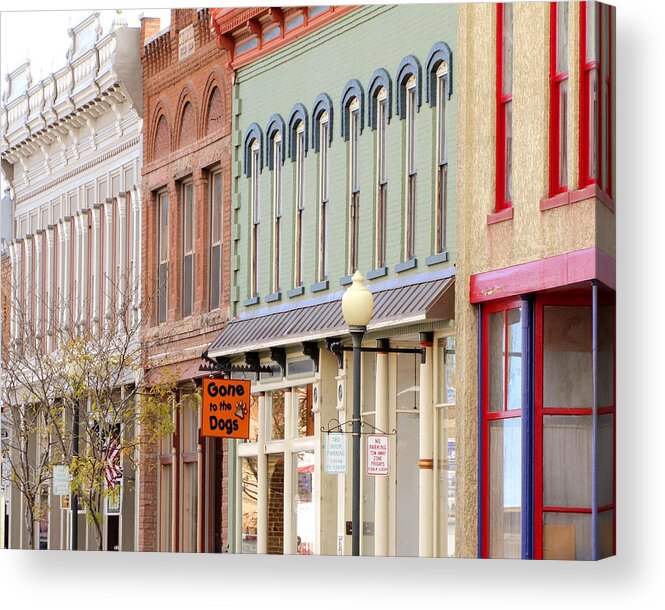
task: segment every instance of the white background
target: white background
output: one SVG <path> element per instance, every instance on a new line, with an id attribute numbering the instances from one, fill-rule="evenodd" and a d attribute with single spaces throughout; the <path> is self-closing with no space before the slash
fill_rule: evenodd
<path id="1" fill-rule="evenodd" d="M 664 193 L 665 157 L 663 153 L 665 96 L 663 70 L 664 11 L 662 2 L 639 0 L 616 0 L 617 10 L 617 270 L 617 401 L 617 538 L 618 556 L 601 562 L 589 563 L 315 557 L 234 556 L 0 551 L 0 608 L 101 608 L 216 607 L 258 607 L 413 608 L 425 605 L 435 608 L 616 608 L 628 609 L 665 607 L 665 572 L 661 558 L 665 545 L 663 487 L 664 404 L 661 391 L 664 375 L 662 287 L 665 282 L 665 250 L 658 249 L 665 241 Z M 99 0 L 98 7 L 119 8 Z M 29 7 L 53 8 L 32 2 Z M 33 35 L 39 35 L 36 20 Z M 166 1 L 154 6 L 174 5 Z"/>

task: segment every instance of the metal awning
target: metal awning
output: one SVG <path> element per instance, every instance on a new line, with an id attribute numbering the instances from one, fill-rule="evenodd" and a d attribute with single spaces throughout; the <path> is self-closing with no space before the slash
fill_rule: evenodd
<path id="1" fill-rule="evenodd" d="M 314 341 L 345 334 L 348 330 L 342 314 L 341 302 L 342 292 L 329 300 L 298 307 L 276 311 L 269 311 L 230 321 L 210 346 L 208 352 L 209 357 L 214 358 L 293 344 L 305 341 Z M 450 319 L 454 317 L 454 276 L 382 289 L 369 287 L 374 297 L 374 310 L 368 331 L 437 319 Z"/>

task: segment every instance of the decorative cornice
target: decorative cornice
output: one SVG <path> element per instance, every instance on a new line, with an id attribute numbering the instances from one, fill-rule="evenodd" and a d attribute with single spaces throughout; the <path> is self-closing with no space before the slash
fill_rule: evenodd
<path id="1" fill-rule="evenodd" d="M 95 158 L 60 176 L 56 179 L 20 197 L 17 197 L 15 202 L 17 205 L 38 195 L 48 190 L 53 187 L 66 181 L 78 174 L 106 161 L 130 148 L 139 144 L 140 138 L 136 137 L 111 150 Z"/>

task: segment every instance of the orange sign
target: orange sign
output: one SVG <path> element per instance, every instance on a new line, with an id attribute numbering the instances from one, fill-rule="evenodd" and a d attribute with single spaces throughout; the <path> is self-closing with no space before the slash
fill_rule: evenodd
<path id="1" fill-rule="evenodd" d="M 249 439 L 250 402 L 250 382 L 245 380 L 212 379 L 204 378 L 203 383 L 202 418 L 202 436 Z"/>

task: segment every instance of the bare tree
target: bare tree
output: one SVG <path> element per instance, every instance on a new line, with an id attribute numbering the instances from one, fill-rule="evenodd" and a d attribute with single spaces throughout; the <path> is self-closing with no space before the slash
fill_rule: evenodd
<path id="1" fill-rule="evenodd" d="M 40 299 L 33 299 L 34 305 L 26 308 L 15 302 L 12 321 L 13 337 L 3 345 L 2 405 L 9 435 L 3 451 L 9 464 L 11 481 L 23 500 L 23 517 L 28 535 L 28 546 L 34 549 L 36 525 L 49 507 L 41 501 L 52 480 L 54 465 L 69 466 L 71 486 L 95 532 L 98 551 L 103 547 L 103 506 L 109 494 L 116 494 L 123 483 L 121 476 L 122 465 L 135 467 L 142 446 L 151 446 L 164 435 L 173 431 L 171 411 L 176 396 L 175 383 L 163 378 L 156 383 L 147 383 L 143 374 L 146 345 L 141 340 L 141 313 L 132 294 L 122 293 L 114 286 L 112 298 L 103 298 L 104 312 L 97 320 L 88 315 L 91 310 L 80 298 L 76 308 L 71 307 L 72 299 L 63 299 L 50 311 Z"/>

